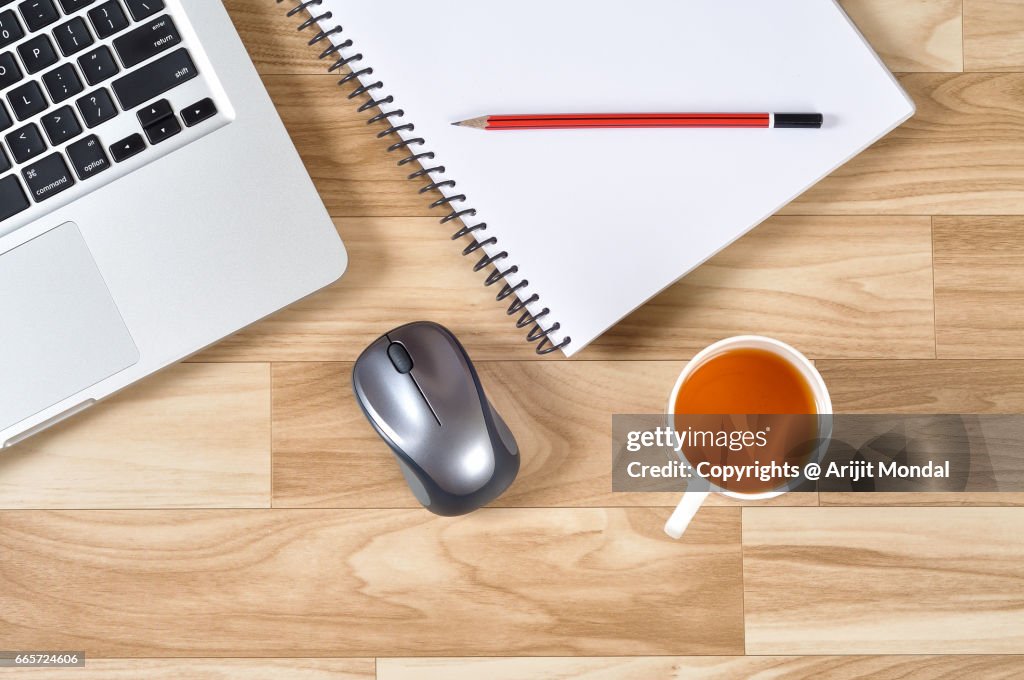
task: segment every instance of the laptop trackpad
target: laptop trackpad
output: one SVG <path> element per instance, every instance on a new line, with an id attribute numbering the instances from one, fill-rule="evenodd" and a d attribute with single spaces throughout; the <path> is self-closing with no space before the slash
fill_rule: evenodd
<path id="1" fill-rule="evenodd" d="M 91 254 L 76 225 L 68 222 L 0 256 L 0 431 L 73 395 L 138 362 L 139 354 Z"/>

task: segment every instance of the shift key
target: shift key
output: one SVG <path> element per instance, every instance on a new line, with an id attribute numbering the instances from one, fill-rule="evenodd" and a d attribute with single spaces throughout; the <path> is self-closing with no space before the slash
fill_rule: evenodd
<path id="1" fill-rule="evenodd" d="M 124 111 L 130 110 L 149 100 L 154 98 L 197 76 L 198 71 L 186 48 L 180 48 L 113 82 L 112 87 Z"/>

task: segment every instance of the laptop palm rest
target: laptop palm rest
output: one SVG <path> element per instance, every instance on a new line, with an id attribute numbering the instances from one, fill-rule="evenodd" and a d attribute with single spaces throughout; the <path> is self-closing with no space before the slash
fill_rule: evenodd
<path id="1" fill-rule="evenodd" d="M 0 430 L 7 428 L 137 363 L 139 352 L 76 225 L 68 222 L 0 256 L 0 330 Z"/>

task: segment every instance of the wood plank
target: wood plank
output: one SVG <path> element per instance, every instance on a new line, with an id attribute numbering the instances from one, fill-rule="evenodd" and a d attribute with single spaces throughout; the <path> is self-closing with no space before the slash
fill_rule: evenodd
<path id="1" fill-rule="evenodd" d="M 964 39 L 965 61 L 967 69 L 973 71 L 1024 71 L 1024 41 L 1020 38 L 1024 32 L 1024 6 L 1017 0 L 964 0 Z"/>
<path id="2" fill-rule="evenodd" d="M 386 150 L 396 139 L 377 139 L 376 134 L 387 127 L 366 125 L 370 116 L 358 113 L 356 104 L 346 98 L 347 90 L 337 86 L 338 77 L 328 75 L 264 76 L 265 85 L 330 214 L 334 216 L 436 216 L 435 223 L 446 214 L 428 207 L 438 194 L 419 195 L 416 191 L 429 182 L 411 182 L 406 177 L 418 167 L 398 168 L 397 163 L 404 157 L 401 151 L 390 153 Z M 449 233 L 457 230 L 445 228 Z"/>
<path id="3" fill-rule="evenodd" d="M 775 217 L 762 225 L 624 320 L 582 354 L 586 359 L 657 358 L 688 357 L 722 337 L 751 333 L 769 335 L 793 344 L 813 358 L 930 358 L 934 356 L 930 229 L 927 218 Z"/>
<path id="4" fill-rule="evenodd" d="M 1011 414 L 1024 412 L 1024 383 L 1020 380 L 1024 372 L 1024 361 L 965 360 L 901 361 L 826 361 L 815 362 L 829 389 L 835 411 L 839 413 L 993 413 Z"/>
<path id="5" fill-rule="evenodd" d="M 772 218 L 632 315 L 581 354 L 582 359 L 686 359 L 711 342 L 730 335 L 754 332 L 778 336 L 817 358 L 875 357 L 925 358 L 934 356 L 930 222 L 925 218 L 786 218 Z M 354 361 L 361 350 L 385 331 L 412 320 L 431 319 L 448 326 L 461 338 L 474 360 L 537 359 L 534 351 L 504 312 L 507 305 L 494 302 L 495 290 L 482 287 L 485 273 L 475 273 L 445 229 L 430 219 L 338 219 L 338 227 L 350 250 L 350 269 L 343 279 L 333 287 L 225 341 L 199 356 L 199 360 Z"/>
<path id="6" fill-rule="evenodd" d="M 323 74 L 326 68 L 317 58 L 321 51 L 306 44 L 315 32 L 298 33 L 296 29 L 303 20 L 285 16 L 296 3 L 270 0 L 222 0 L 260 75 L 290 74 Z"/>
<path id="7" fill-rule="evenodd" d="M 962 0 L 931 0 L 927 2 L 915 2 L 884 0 L 841 0 L 842 6 L 886 64 L 890 70 L 898 72 L 963 71 Z"/>
<path id="8" fill-rule="evenodd" d="M 950 413 L 1011 414 L 1024 412 L 1024 385 L 1019 377 L 1024 374 L 1024 361 L 974 360 L 932 360 L 928 361 L 820 361 L 816 365 L 828 386 L 836 413 L 905 413 L 938 414 Z M 979 506 L 1024 505 L 1024 492 L 977 492 L 973 493 L 823 493 L 819 495 L 821 505 L 869 505 L 892 506 L 928 505 L 964 505 Z"/>
<path id="9" fill-rule="evenodd" d="M 87 656 L 86 666 L 71 669 L 45 668 L 22 669 L 0 668 L 0 678 L 28 678 L 32 680 L 66 680 L 71 677 L 78 680 L 177 680 L 184 678 L 195 680 L 373 680 L 376 676 L 375 659 L 116 659 L 97 659 Z"/>
<path id="10" fill-rule="evenodd" d="M 1024 660 L 1020 656 L 941 656 L 721 657 L 635 657 L 422 659 L 388 658 L 378 660 L 378 680 L 426 680 L 434 678 L 449 680 L 521 680 L 541 678 L 549 680 L 614 680 L 622 678 L 643 678 L 647 680 L 730 680 L 737 678 L 783 678 L 790 680 L 829 678 L 834 680 L 929 680 L 960 677 L 1018 678 L 1024 668 Z"/>
<path id="11" fill-rule="evenodd" d="M 1024 74 L 945 74 L 924 73 L 903 75 L 898 79 L 918 106 L 916 116 L 878 143 L 827 178 L 782 211 L 786 214 L 875 214 L 1016 215 L 1024 212 L 1024 166 L 1019 162 L 1024 153 L 1024 111 L 1019 104 L 1019 93 L 1024 86 Z"/>
<path id="12" fill-rule="evenodd" d="M 1024 576 L 1024 539 L 1020 531 L 1024 508 L 901 508 L 897 513 L 888 508 L 744 508 L 743 512 L 744 588 L 747 654 L 990 654 L 1019 652 L 1024 641 L 1024 618 L 1020 584 Z"/>
<path id="13" fill-rule="evenodd" d="M 1024 358 L 1024 218 L 981 218 L 941 217 L 934 220 L 934 249 L 937 352 L 941 358 Z"/>
<path id="14" fill-rule="evenodd" d="M 89 411 L 0 454 L 0 508 L 268 507 L 270 498 L 270 366 L 263 364 L 180 364 L 121 393 Z"/>
<path id="15" fill-rule="evenodd" d="M 506 507 L 571 507 L 662 506 L 665 519 L 680 497 L 678 493 L 612 493 L 611 488 L 610 414 L 657 413 L 665 411 L 668 395 L 683 365 L 676 362 L 481 362 L 476 365 L 490 398 L 515 434 L 524 458 L 517 482 L 494 505 Z M 369 425 L 355 401 L 350 381 L 351 364 L 275 364 L 274 369 L 274 507 L 419 508 L 403 479 L 389 449 Z M 793 493 L 771 502 L 790 505 L 816 505 L 816 493 Z M 715 495 L 708 505 L 736 505 L 736 501 Z"/>
<path id="16" fill-rule="evenodd" d="M 9 511 L 0 513 L 0 636 L 10 649 L 84 649 L 93 657 L 246 657 L 490 655 L 661 654 L 740 654 L 743 650 L 739 508 L 708 508 L 699 515 L 681 542 L 663 536 L 663 511 L 636 509 L 495 509 L 455 519 L 437 518 L 424 511 L 224 510 L 190 511 Z"/>

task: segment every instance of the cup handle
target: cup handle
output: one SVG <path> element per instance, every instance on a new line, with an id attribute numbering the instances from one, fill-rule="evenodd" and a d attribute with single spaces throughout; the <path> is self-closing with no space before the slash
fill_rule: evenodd
<path id="1" fill-rule="evenodd" d="M 664 530 L 667 535 L 674 539 L 680 538 L 709 494 L 709 491 L 689 491 L 685 493 L 665 525 Z"/>

